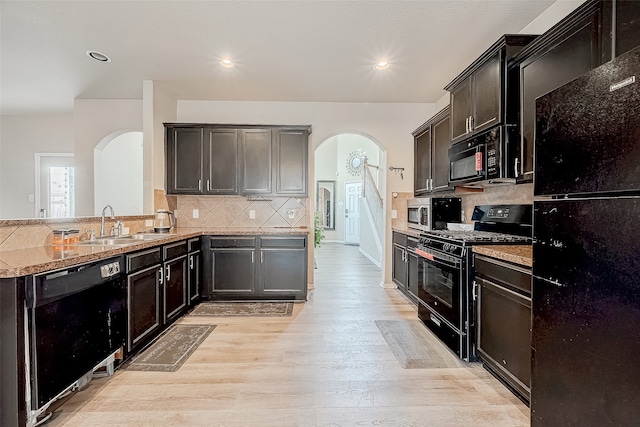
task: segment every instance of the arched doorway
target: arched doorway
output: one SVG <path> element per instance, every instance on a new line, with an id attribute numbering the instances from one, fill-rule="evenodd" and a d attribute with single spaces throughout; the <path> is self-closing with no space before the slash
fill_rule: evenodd
<path id="1" fill-rule="evenodd" d="M 380 201 L 378 206 L 371 205 L 367 198 L 385 194 L 386 183 L 385 178 L 386 151 L 382 145 L 369 136 L 353 132 L 345 132 L 327 138 L 316 148 L 314 158 L 314 182 L 316 198 L 313 202 L 314 210 L 318 215 L 333 217 L 333 224 L 323 221 L 324 242 L 332 244 L 351 244 L 359 247 L 359 251 L 380 268 L 384 260 L 384 201 Z M 363 178 L 366 174 L 377 190 L 367 194 Z M 372 206 L 378 212 L 372 213 Z M 326 188 L 333 188 L 330 192 Z M 328 207 L 333 214 L 327 211 Z"/>
<path id="2" fill-rule="evenodd" d="M 125 131 L 114 133 L 103 139 L 94 149 L 94 213 L 99 216 L 105 204 L 110 204 L 117 215 L 143 215 L 143 132 L 129 132 Z"/>

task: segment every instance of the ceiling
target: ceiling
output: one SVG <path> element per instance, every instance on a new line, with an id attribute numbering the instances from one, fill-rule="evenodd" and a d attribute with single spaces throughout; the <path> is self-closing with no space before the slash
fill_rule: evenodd
<path id="1" fill-rule="evenodd" d="M 4 114 L 25 114 L 72 110 L 74 98 L 142 99 L 142 80 L 160 81 L 179 99 L 275 101 L 426 103 L 435 102 L 445 94 L 442 88 L 503 34 L 518 32 L 555 1 L 549 0 L 302 1 L 207 1 L 173 0 L 108 1 L 2 0 L 0 4 L 0 111 Z M 89 49 L 111 56 L 111 63 L 99 63 L 85 56 Z M 218 64 L 222 56 L 232 59 L 237 65 L 227 70 Z M 386 59 L 391 66 L 383 72 L 373 70 L 373 64 Z"/>

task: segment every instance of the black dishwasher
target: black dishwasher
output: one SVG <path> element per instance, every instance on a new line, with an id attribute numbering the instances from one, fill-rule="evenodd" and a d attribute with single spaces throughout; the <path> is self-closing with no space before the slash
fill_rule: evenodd
<path id="1" fill-rule="evenodd" d="M 27 281 L 26 301 L 28 332 L 27 348 L 30 362 L 29 366 L 31 410 L 36 411 L 47 406 L 49 402 L 71 387 L 80 379 L 98 366 L 124 345 L 126 333 L 126 315 L 125 296 L 122 275 L 122 257 L 118 257 L 33 276 Z"/>

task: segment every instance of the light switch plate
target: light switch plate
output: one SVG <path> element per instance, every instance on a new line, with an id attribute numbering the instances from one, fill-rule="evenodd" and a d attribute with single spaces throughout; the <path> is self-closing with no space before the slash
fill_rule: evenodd
<path id="1" fill-rule="evenodd" d="M 249 210 L 249 218 L 251 219 L 255 219 L 256 217 L 255 210 Z"/>
<path id="2" fill-rule="evenodd" d="M 193 209 L 192 212 L 192 218 L 196 219 L 199 218 L 199 210 L 197 209 Z"/>
<path id="3" fill-rule="evenodd" d="M 397 217 L 397 210 L 392 210 L 391 213 L 391 217 L 392 219 L 396 219 Z"/>
<path id="4" fill-rule="evenodd" d="M 35 199 L 35 198 L 34 194 L 28 194 L 28 202 L 30 203 L 34 203 Z"/>
<path id="5" fill-rule="evenodd" d="M 145 220 L 145 225 L 146 227 L 150 227 L 154 225 L 154 221 L 152 220 Z"/>

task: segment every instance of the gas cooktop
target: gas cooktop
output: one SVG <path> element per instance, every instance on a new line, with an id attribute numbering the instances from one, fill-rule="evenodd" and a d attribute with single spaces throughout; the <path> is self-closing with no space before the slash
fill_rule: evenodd
<path id="1" fill-rule="evenodd" d="M 527 237 L 509 234 L 476 230 L 472 231 L 435 230 L 433 231 L 425 232 L 421 234 L 421 238 L 426 240 L 433 238 L 453 241 L 467 244 L 488 243 L 520 243 L 525 244 L 531 242 L 531 239 Z"/>

